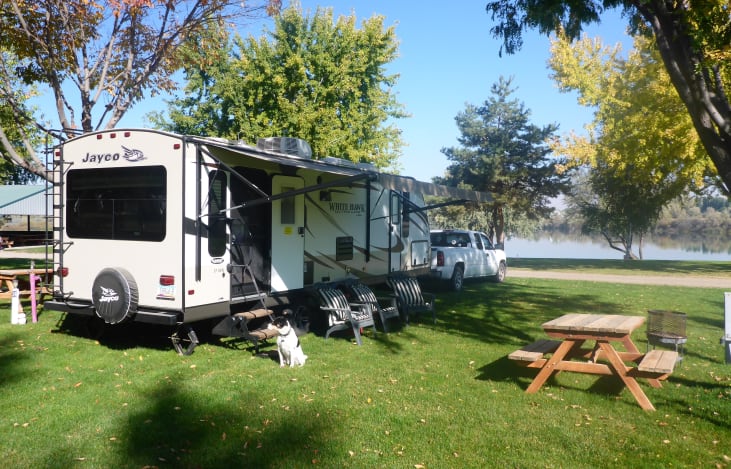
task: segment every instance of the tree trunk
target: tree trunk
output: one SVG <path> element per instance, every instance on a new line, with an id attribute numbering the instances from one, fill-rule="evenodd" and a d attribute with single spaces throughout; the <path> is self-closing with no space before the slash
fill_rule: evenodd
<path id="1" fill-rule="evenodd" d="M 504 207 L 499 204 L 495 204 L 492 208 L 492 218 L 494 229 L 495 235 L 495 239 L 493 240 L 493 244 L 504 245 L 505 241 L 505 234 Z"/>

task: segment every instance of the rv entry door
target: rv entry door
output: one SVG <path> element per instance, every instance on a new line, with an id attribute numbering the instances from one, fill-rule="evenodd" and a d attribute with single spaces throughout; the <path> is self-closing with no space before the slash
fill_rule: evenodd
<path id="1" fill-rule="evenodd" d="M 304 194 L 294 196 L 285 197 L 272 201 L 272 232 L 271 259 L 271 288 L 272 292 L 303 288 L 304 256 Z M 278 195 L 304 188 L 304 181 L 299 177 L 275 175 L 272 181 L 272 195 Z"/>

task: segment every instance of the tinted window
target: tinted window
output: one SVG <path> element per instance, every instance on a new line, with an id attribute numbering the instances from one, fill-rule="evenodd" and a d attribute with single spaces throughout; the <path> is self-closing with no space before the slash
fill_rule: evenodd
<path id="1" fill-rule="evenodd" d="M 481 234 L 480 237 L 482 240 L 486 249 L 490 250 L 494 248 L 491 241 L 486 236 Z"/>
<path id="2" fill-rule="evenodd" d="M 431 245 L 435 247 L 444 247 L 448 246 L 463 247 L 467 247 L 471 245 L 469 235 L 465 233 L 443 232 L 437 232 L 435 233 L 431 233 L 430 237 Z"/>
<path id="3" fill-rule="evenodd" d="M 66 216 L 67 232 L 70 237 L 82 238 L 151 241 L 163 241 L 166 233 L 166 172 L 163 166 L 146 166 L 130 168 L 113 168 L 70 170 L 67 175 L 66 190 Z"/>
<path id="4" fill-rule="evenodd" d="M 227 181 L 226 174 L 221 171 L 214 171 L 209 174 L 208 234 L 208 249 L 210 257 L 220 257 L 224 255 L 226 251 L 226 221 L 227 215 L 225 211 L 227 208 L 226 196 L 227 190 Z"/>

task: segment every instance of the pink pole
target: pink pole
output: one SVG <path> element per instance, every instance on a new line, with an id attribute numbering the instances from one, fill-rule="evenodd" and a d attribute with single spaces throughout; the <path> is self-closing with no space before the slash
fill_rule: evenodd
<path id="1" fill-rule="evenodd" d="M 37 322 L 36 286 L 36 282 L 41 278 L 38 277 L 31 271 L 29 275 L 30 283 L 31 302 L 32 320 L 33 324 Z"/>

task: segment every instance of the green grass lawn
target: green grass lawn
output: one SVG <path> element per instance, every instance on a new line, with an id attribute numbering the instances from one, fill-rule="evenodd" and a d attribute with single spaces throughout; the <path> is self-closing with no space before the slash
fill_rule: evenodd
<path id="1" fill-rule="evenodd" d="M 360 348 L 345 334 L 326 340 L 312 333 L 300 338 L 308 360 L 305 368 L 281 369 L 273 359 L 274 345 L 263 347 L 258 357 L 237 341 L 204 341 L 191 356 L 176 356 L 168 338 L 169 330 L 131 324 L 114 327 L 99 340 L 84 336 L 82 324 L 54 312 L 41 312 L 38 324 L 10 325 L 8 302 L 0 303 L 0 453 L 7 467 L 112 468 L 172 467 L 233 468 L 352 467 L 356 468 L 551 467 L 726 467 L 731 465 L 731 365 L 726 365 L 719 340 L 723 330 L 723 290 L 509 278 L 502 284 L 469 282 L 462 293 L 438 291 L 438 325 L 418 322 L 388 335 L 367 333 Z M 544 337 L 540 324 L 567 312 L 645 315 L 647 309 L 675 309 L 688 313 L 688 340 L 686 358 L 660 390 L 640 384 L 658 411 L 646 413 L 615 380 L 571 373 L 560 373 L 535 395 L 523 392 L 536 373 L 505 358 L 521 345 Z M 644 328 L 635 332 L 634 341 L 645 350 Z"/>

